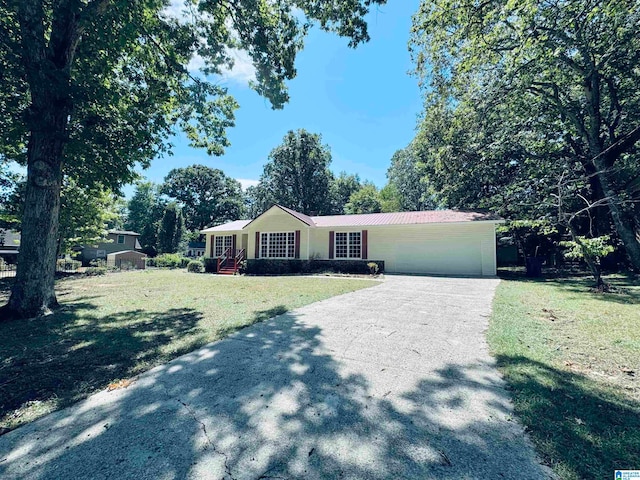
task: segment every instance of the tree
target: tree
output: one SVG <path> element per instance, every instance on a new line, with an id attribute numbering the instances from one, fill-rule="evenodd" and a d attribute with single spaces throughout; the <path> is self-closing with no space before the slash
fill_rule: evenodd
<path id="1" fill-rule="evenodd" d="M 106 236 L 107 229 L 118 228 L 121 215 L 121 199 L 106 188 L 98 184 L 88 187 L 81 187 L 74 179 L 67 177 L 63 180 L 61 193 L 58 238 L 56 239 L 57 255 L 72 253 L 73 246 L 95 243 Z M 20 229 L 24 210 L 24 194 L 26 185 L 24 179 L 17 181 L 12 193 L 8 198 L 4 206 L 4 212 L 12 228 Z"/>
<path id="2" fill-rule="evenodd" d="M 158 231 L 158 253 L 175 253 L 178 251 L 184 231 L 184 219 L 180 210 L 175 202 L 170 202 L 165 207 Z"/>
<path id="3" fill-rule="evenodd" d="M 94 244 L 106 237 L 107 231 L 118 218 L 118 204 L 116 196 L 109 190 L 96 184 L 90 188 L 81 188 L 76 181 L 70 178 L 65 178 L 62 188 L 59 227 L 58 254 L 70 254 L 74 246 L 89 244 Z"/>
<path id="4" fill-rule="evenodd" d="M 140 234 L 139 241 L 143 252 L 149 255 L 155 256 L 157 252 L 158 232 L 167 202 L 160 196 L 158 186 L 151 182 L 145 181 L 141 181 L 136 184 L 136 189 L 128 204 L 127 222 L 125 224 L 125 228 Z"/>
<path id="5" fill-rule="evenodd" d="M 380 199 L 380 195 L 375 185 L 369 182 L 365 182 L 360 190 L 352 194 L 348 202 L 345 206 L 345 214 L 359 214 L 378 213 L 382 211 L 382 207 Z"/>
<path id="6" fill-rule="evenodd" d="M 244 213 L 244 199 L 240 183 L 236 180 L 227 176 L 220 170 L 201 165 L 195 165 L 184 168 L 174 169 L 169 172 L 161 188 L 162 193 L 179 201 L 181 204 L 186 226 L 190 230 L 199 231 L 209 226 L 216 225 L 241 218 Z"/>
<path id="7" fill-rule="evenodd" d="M 364 18 L 370 7 L 386 0 L 348 0 L 338 3 L 313 0 L 288 0 L 258 3 L 254 0 L 220 1 L 184 0 L 184 8 L 189 14 L 176 19 L 166 10 L 167 0 L 150 1 L 110 0 L 60 0 L 52 3 L 41 0 L 8 0 L 0 4 L 0 62 L 3 68 L 0 109 L 0 155 L 2 161 L 15 160 L 28 167 L 21 247 L 16 278 L 4 316 L 30 317 L 45 313 L 57 305 L 54 289 L 55 258 L 62 179 L 66 173 L 84 187 L 101 182 L 113 190 L 135 178 L 135 165 L 146 166 L 153 157 L 167 152 L 175 124 L 185 131 L 194 146 L 206 148 L 210 154 L 221 154 L 228 143 L 224 132 L 232 125 L 236 103 L 214 79 L 226 67 L 232 67 L 233 49 L 244 49 L 252 59 L 256 70 L 255 90 L 269 99 L 274 108 L 281 108 L 288 99 L 285 82 L 295 76 L 294 60 L 311 23 L 317 21 L 322 29 L 347 37 L 352 48 L 369 39 Z M 198 54 L 204 61 L 203 74 L 215 77 L 212 82 L 191 74 L 186 66 Z"/>
<path id="8" fill-rule="evenodd" d="M 362 183 L 359 176 L 356 174 L 348 174 L 343 171 L 331 181 L 330 191 L 333 205 L 331 214 L 343 214 L 345 206 L 349 201 L 351 195 L 362 188 Z"/>
<path id="9" fill-rule="evenodd" d="M 635 149 L 640 137 L 640 93 L 637 88 L 640 77 L 640 39 L 636 34 L 640 5 L 632 2 L 609 0 L 548 2 L 493 0 L 483 2 L 444 0 L 430 1 L 424 0 L 415 18 L 412 33 L 412 49 L 418 72 L 434 94 L 445 100 L 448 108 L 475 112 L 467 121 L 473 129 L 472 121 L 482 114 L 495 122 L 493 128 L 485 128 L 481 135 L 503 141 L 519 156 L 505 171 L 531 168 L 518 160 L 536 161 L 549 151 L 561 164 L 559 170 L 573 173 L 576 181 L 584 184 L 592 201 L 604 201 L 591 211 L 601 230 L 611 221 L 634 266 L 640 270 L 640 243 L 635 239 L 633 219 L 634 202 L 629 200 L 629 179 L 637 179 L 640 174 Z M 550 185 L 558 179 L 558 167 L 543 159 L 535 179 Z M 504 129 L 512 129 L 514 124 L 522 128 L 515 136 L 531 136 L 528 143 L 519 147 L 504 135 Z M 480 147 L 498 150 L 503 145 L 484 141 Z M 488 157 L 480 149 L 478 157 Z M 471 139 L 476 135 L 466 129 Z M 471 160 L 471 149 L 465 149 Z"/>
<path id="10" fill-rule="evenodd" d="M 435 208 L 435 204 L 430 196 L 426 185 L 423 181 L 424 177 L 423 167 L 416 155 L 412 146 L 396 151 L 391 160 L 391 164 L 387 172 L 388 184 L 394 188 L 391 192 L 387 192 L 388 195 L 393 192 L 397 194 L 397 200 L 399 200 L 399 207 L 397 211 L 415 211 L 426 210 Z"/>
<path id="11" fill-rule="evenodd" d="M 321 135 L 313 134 L 302 129 L 295 132 L 289 131 L 285 136 L 282 144 L 271 151 L 268 161 L 260 178 L 260 183 L 253 192 L 262 211 L 274 204 L 279 204 L 303 213 L 319 215 L 330 213 L 332 207 L 331 202 L 330 187 L 333 177 L 328 168 L 331 161 L 331 154 L 329 148 L 321 143 Z"/>
<path id="12" fill-rule="evenodd" d="M 379 198 L 381 206 L 381 211 L 386 213 L 393 212 L 398 212 L 403 210 L 402 201 L 402 196 L 397 187 L 393 184 L 389 183 L 379 191 Z"/>

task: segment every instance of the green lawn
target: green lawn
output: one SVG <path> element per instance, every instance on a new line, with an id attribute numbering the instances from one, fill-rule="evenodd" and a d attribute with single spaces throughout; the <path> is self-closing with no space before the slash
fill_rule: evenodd
<path id="1" fill-rule="evenodd" d="M 13 428 L 77 401 L 107 386 L 114 381 L 131 377 L 222 337 L 240 328 L 312 302 L 378 284 L 370 280 L 353 278 L 289 277 L 226 277 L 165 270 L 116 273 L 100 277 L 69 278 L 58 281 L 57 292 L 62 308 L 53 315 L 28 321 L 0 322 L 0 428 Z M 0 294 L 0 304 L 7 302 L 6 282 Z"/>
<path id="2" fill-rule="evenodd" d="M 512 391 L 515 411 L 530 434 L 540 456 L 562 479 L 613 478 L 614 469 L 640 469 L 640 282 L 623 277 L 606 279 L 620 289 L 616 294 L 596 294 L 589 289 L 590 281 L 586 278 L 546 279 L 537 281 L 513 278 L 504 280 L 497 289 L 488 335 L 489 344 Z"/>

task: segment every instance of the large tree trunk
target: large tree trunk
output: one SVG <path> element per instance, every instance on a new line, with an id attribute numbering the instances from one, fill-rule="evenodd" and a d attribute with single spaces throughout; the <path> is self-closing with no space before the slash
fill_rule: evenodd
<path id="1" fill-rule="evenodd" d="M 614 191 L 609 180 L 607 168 L 604 159 L 599 159 L 594 162 L 598 172 L 597 176 L 607 199 L 607 202 L 616 231 L 622 242 L 635 271 L 640 271 L 640 243 L 636 237 L 633 224 L 628 224 L 624 221 L 623 214 L 621 210 L 621 201 L 618 194 Z"/>
<path id="2" fill-rule="evenodd" d="M 16 277 L 8 304 L 0 313 L 0 318 L 28 318 L 48 313 L 57 304 L 54 287 L 64 147 L 67 141 L 69 118 L 72 112 L 71 85 L 71 66 L 80 35 L 77 22 L 79 9 L 83 3 L 74 1 L 54 3 L 50 32 L 45 30 L 46 16 L 43 2 L 36 0 L 21 0 L 18 4 L 17 12 L 19 20 L 25 72 L 30 91 L 31 105 L 25 116 L 30 133 L 27 155 L 27 181 L 24 210 L 22 221 L 22 237 Z"/>
<path id="3" fill-rule="evenodd" d="M 49 119 L 52 128 L 48 131 L 34 131 L 29 141 L 27 181 L 23 219 L 23 226 L 17 273 L 9 302 L 5 311 L 7 317 L 28 318 L 48 313 L 57 304 L 54 289 L 55 269 L 57 249 L 61 182 L 62 178 L 61 167 L 64 134 L 66 129 L 66 117 L 59 118 L 61 113 L 53 111 Z"/>

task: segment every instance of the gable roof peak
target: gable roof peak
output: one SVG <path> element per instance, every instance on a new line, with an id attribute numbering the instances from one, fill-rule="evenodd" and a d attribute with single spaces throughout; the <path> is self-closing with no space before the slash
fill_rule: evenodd
<path id="1" fill-rule="evenodd" d="M 271 208 L 277 207 L 281 209 L 287 213 L 293 216 L 302 222 L 310 226 L 314 227 L 315 223 L 311 217 L 305 214 L 296 211 L 278 204 L 276 204 Z"/>

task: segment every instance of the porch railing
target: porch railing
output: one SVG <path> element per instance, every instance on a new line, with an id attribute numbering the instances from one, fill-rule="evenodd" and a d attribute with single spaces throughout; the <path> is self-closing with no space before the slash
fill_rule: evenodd
<path id="1" fill-rule="evenodd" d="M 227 248 L 222 255 L 217 258 L 217 272 L 219 272 L 223 269 L 231 269 L 235 272 L 237 272 L 239 265 L 246 257 L 246 249 L 241 249 L 235 250 L 231 248 Z"/>
<path id="2" fill-rule="evenodd" d="M 227 266 L 228 261 L 232 258 L 233 254 L 233 249 L 231 248 L 227 248 L 222 255 L 217 258 L 217 270 L 218 272 L 223 268 Z"/>

